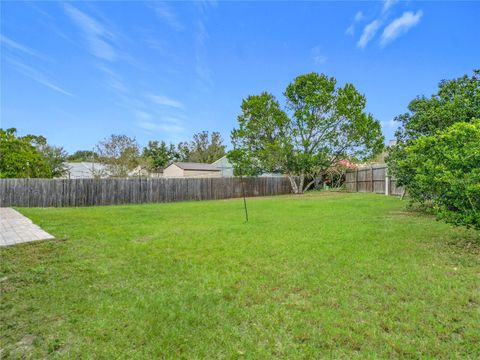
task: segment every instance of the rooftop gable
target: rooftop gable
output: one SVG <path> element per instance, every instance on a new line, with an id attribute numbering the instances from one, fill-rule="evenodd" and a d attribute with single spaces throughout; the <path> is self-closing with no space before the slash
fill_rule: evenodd
<path id="1" fill-rule="evenodd" d="M 184 170 L 209 171 L 220 171 L 218 168 L 210 164 L 203 163 L 189 162 L 176 162 L 172 164 L 175 165 L 180 168 Z"/>

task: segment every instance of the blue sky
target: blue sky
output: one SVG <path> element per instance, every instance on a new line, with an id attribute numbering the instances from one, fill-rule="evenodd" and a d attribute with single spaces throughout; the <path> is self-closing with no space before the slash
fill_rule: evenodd
<path id="1" fill-rule="evenodd" d="M 80 149 L 92 149 L 98 141 L 113 133 L 134 136 L 142 146 L 150 140 L 181 141 L 190 139 L 193 133 L 204 130 L 220 131 L 228 144 L 231 129 L 235 126 L 242 98 L 267 90 L 283 102 L 284 87 L 297 75 L 313 71 L 336 77 L 340 85 L 351 82 L 367 97 L 367 110 L 380 120 L 387 140 L 392 138 L 396 125 L 391 121 L 395 116 L 406 111 L 407 103 L 417 95 L 434 93 L 439 80 L 456 77 L 480 67 L 480 25 L 478 21 L 480 2 L 403 2 L 390 0 L 382 2 L 118 2 L 1 2 L 1 128 L 16 127 L 20 134 L 34 133 L 46 136 L 50 143 L 63 147 L 70 152 Z"/>

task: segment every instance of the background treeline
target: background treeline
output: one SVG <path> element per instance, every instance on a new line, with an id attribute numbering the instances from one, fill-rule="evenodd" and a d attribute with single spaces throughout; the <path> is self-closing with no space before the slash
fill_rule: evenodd
<path id="1" fill-rule="evenodd" d="M 6 130 L 0 129 L 0 178 L 47 178 L 60 177 L 69 172 L 65 162 L 97 162 L 105 165 L 108 174 L 113 177 L 127 176 L 133 170 L 137 168 L 149 171 L 156 171 L 175 161 L 186 161 L 210 163 L 225 155 L 225 146 L 222 138 L 217 131 L 210 134 L 206 131 L 195 134 L 190 142 L 181 142 L 177 144 L 167 143 L 163 141 L 149 141 L 146 147 L 141 148 L 136 139 L 125 135 L 114 135 L 99 141 L 94 150 L 79 150 L 70 155 L 61 147 L 49 145 L 45 137 L 35 135 L 17 136 L 17 129 L 11 128 Z"/>

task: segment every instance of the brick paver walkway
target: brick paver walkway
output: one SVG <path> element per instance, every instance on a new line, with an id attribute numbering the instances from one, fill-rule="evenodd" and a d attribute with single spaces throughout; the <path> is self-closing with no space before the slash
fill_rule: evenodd
<path id="1" fill-rule="evenodd" d="M 54 237 L 41 229 L 40 227 L 36 225 L 29 219 L 18 212 L 11 208 L 0 208 L 0 246 L 7 246 L 32 241 L 49 239 L 53 239 Z"/>

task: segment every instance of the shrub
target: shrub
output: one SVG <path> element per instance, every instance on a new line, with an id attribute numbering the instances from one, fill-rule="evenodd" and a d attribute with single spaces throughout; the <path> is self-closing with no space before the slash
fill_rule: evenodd
<path id="1" fill-rule="evenodd" d="M 451 223 L 470 226 L 480 229 L 480 120 L 475 119 L 469 123 L 459 122 L 430 136 L 422 136 L 405 146 L 402 158 L 396 159 L 395 172 L 408 186 L 408 191 L 412 200 L 424 204 L 431 204 L 435 213 L 441 218 Z"/>

